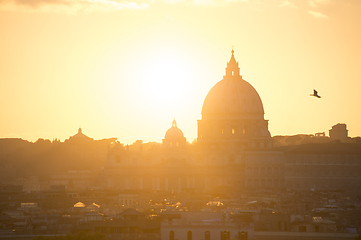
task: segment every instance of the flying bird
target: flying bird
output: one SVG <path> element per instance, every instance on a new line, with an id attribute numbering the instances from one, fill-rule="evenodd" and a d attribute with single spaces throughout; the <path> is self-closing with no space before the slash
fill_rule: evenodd
<path id="1" fill-rule="evenodd" d="M 317 91 L 314 89 L 313 90 L 313 94 L 310 94 L 310 96 L 314 96 L 318 98 L 321 98 L 321 96 L 319 96 Z"/>

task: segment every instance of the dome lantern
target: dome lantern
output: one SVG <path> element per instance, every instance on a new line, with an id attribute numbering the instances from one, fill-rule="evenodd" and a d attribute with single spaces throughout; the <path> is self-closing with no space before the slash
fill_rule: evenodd
<path id="1" fill-rule="evenodd" d="M 177 127 L 177 124 L 175 118 L 172 123 L 172 127 Z"/>
<path id="2" fill-rule="evenodd" d="M 231 54 L 232 52 L 231 58 L 229 62 L 227 62 L 226 75 L 226 77 L 236 76 L 240 76 L 240 68 L 238 67 L 238 63 L 235 59 L 234 55 L 234 51 L 232 48 Z"/>

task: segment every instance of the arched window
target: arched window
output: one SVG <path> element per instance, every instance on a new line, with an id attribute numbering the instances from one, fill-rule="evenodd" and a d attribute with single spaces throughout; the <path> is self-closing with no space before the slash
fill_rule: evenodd
<path id="1" fill-rule="evenodd" d="M 248 236 L 247 232 L 242 231 L 240 232 L 239 233 L 239 240 L 247 240 L 248 238 L 247 234 Z"/>
<path id="2" fill-rule="evenodd" d="M 187 240 L 192 240 L 192 231 L 188 231 L 187 234 Z"/>
<path id="3" fill-rule="evenodd" d="M 249 178 L 247 181 L 247 187 L 253 187 L 252 182 L 251 178 L 250 180 Z"/>
<path id="4" fill-rule="evenodd" d="M 261 179 L 260 182 L 260 187 L 266 187 L 266 183 L 265 185 L 266 181 L 263 179 Z"/>
<path id="5" fill-rule="evenodd" d="M 271 179 L 268 179 L 267 182 L 267 187 L 273 187 L 273 183 Z"/>
<path id="6" fill-rule="evenodd" d="M 225 231 L 221 231 L 221 240 L 229 240 L 230 238 L 230 232 L 228 231 L 229 232 Z"/>
<path id="7" fill-rule="evenodd" d="M 207 231 L 205 233 L 205 240 L 210 240 L 210 233 L 211 232 Z"/>
<path id="8" fill-rule="evenodd" d="M 174 231 L 170 231 L 169 234 L 169 240 L 174 240 Z"/>
<path id="9" fill-rule="evenodd" d="M 274 181 L 274 187 L 279 187 L 279 181 L 280 180 L 276 179 Z"/>
<path id="10" fill-rule="evenodd" d="M 253 187 L 259 187 L 259 183 L 258 179 L 255 179 L 253 185 Z"/>

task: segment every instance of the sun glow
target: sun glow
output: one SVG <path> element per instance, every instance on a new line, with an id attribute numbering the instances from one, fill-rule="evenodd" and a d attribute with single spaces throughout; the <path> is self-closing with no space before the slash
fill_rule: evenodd
<path id="1" fill-rule="evenodd" d="M 162 62 L 158 63 L 151 67 L 146 80 L 147 89 L 147 93 L 150 97 L 155 98 L 161 100 L 171 100 L 178 97 L 182 95 L 186 89 L 187 82 L 187 78 L 183 68 L 175 62 Z"/>
<path id="2" fill-rule="evenodd" d="M 143 92 L 143 96 L 149 101 L 156 103 L 166 102 L 173 103 L 180 101 L 186 97 L 189 93 L 190 88 L 191 84 L 191 68 L 187 62 L 180 55 L 164 54 L 157 54 L 147 61 L 148 63 L 144 70 L 144 75 L 142 76 Z"/>

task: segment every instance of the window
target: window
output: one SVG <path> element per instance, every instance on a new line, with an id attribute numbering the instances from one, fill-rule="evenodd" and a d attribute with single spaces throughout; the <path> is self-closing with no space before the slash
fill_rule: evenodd
<path id="1" fill-rule="evenodd" d="M 239 232 L 239 240 L 247 240 L 248 239 L 247 232 L 241 231 L 243 232 Z"/>
<path id="2" fill-rule="evenodd" d="M 230 232 L 225 231 L 221 231 L 221 240 L 229 240 L 230 238 Z"/>
<path id="3" fill-rule="evenodd" d="M 210 233 L 211 232 L 207 231 L 205 233 L 205 240 L 210 240 Z"/>
<path id="4" fill-rule="evenodd" d="M 259 186 L 259 182 L 258 179 L 255 179 L 253 185 L 254 187 L 258 187 Z"/>
<path id="5" fill-rule="evenodd" d="M 253 180 L 249 179 L 247 181 L 247 187 L 252 187 L 253 185 L 252 186 L 252 181 Z"/>
<path id="6" fill-rule="evenodd" d="M 306 232 L 306 226 L 299 226 L 299 232 Z"/>
<path id="7" fill-rule="evenodd" d="M 187 234 L 187 240 L 192 240 L 192 231 L 188 231 Z"/>
<path id="8" fill-rule="evenodd" d="M 235 134 L 235 130 L 236 129 L 232 128 L 232 134 Z"/>
<path id="9" fill-rule="evenodd" d="M 266 180 L 262 179 L 260 181 L 260 187 L 265 187 L 266 185 L 265 186 L 265 181 Z"/>
<path id="10" fill-rule="evenodd" d="M 174 240 L 174 231 L 170 231 L 169 236 L 169 240 Z"/>
<path id="11" fill-rule="evenodd" d="M 279 187 L 279 180 L 277 179 L 274 180 L 274 185 L 275 187 Z"/>
<path id="12" fill-rule="evenodd" d="M 268 179 L 267 182 L 267 187 L 273 187 L 273 183 L 271 179 Z"/>

